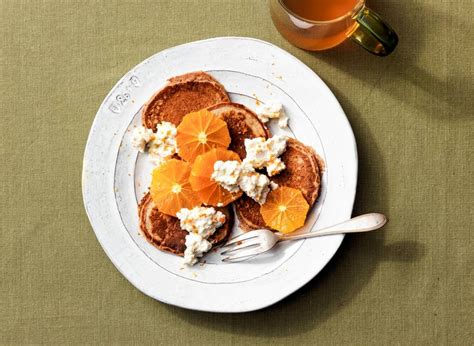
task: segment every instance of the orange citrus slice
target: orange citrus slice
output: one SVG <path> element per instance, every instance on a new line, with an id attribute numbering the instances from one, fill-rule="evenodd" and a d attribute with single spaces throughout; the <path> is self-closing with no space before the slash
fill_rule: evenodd
<path id="1" fill-rule="evenodd" d="M 204 109 L 197 112 L 190 113 L 185 116 L 180 124 L 177 128 L 177 134 L 176 138 L 180 156 L 185 160 L 189 162 L 193 162 L 197 156 L 203 154 L 213 148 L 222 148 L 226 149 L 229 145 L 231 140 L 226 122 L 218 118 L 208 111 Z"/>
<path id="2" fill-rule="evenodd" d="M 150 189 L 151 196 L 158 210 L 165 214 L 176 216 L 176 213 L 182 208 L 191 208 L 201 205 L 201 201 L 194 191 L 192 191 L 189 181 L 191 170 L 190 164 L 184 161 L 174 159 L 170 159 L 153 170 L 152 177 L 152 181 Z"/>
<path id="3" fill-rule="evenodd" d="M 215 206 L 224 206 L 237 199 L 242 195 L 241 191 L 234 193 L 233 194 L 210 178 L 214 170 L 214 163 L 217 161 L 227 161 L 232 160 L 241 161 L 237 153 L 223 149 L 211 149 L 210 151 L 197 157 L 194 162 L 191 170 L 190 183 L 192 188 L 196 193 L 204 204 Z"/>
<path id="4" fill-rule="evenodd" d="M 303 226 L 309 209 L 309 206 L 302 194 L 299 190 L 283 186 L 269 192 L 265 203 L 260 208 L 260 212 L 266 224 L 273 229 L 274 229 L 283 233 L 289 233 Z"/>

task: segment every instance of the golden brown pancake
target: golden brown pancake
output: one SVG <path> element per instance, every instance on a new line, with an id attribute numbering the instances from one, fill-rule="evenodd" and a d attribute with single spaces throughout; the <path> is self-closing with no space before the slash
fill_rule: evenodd
<path id="1" fill-rule="evenodd" d="M 221 88 L 221 89 L 225 91 L 225 87 L 221 84 L 210 75 L 209 74 L 202 71 L 194 71 L 196 72 L 192 72 L 170 78 L 168 81 L 170 84 L 185 83 L 190 81 L 199 82 L 210 82 L 216 84 L 218 84 Z"/>
<path id="2" fill-rule="evenodd" d="M 141 232 L 151 244 L 161 250 L 173 253 L 180 256 L 184 256 L 185 246 L 185 238 L 188 233 L 180 227 L 180 223 L 178 218 L 161 213 L 154 205 L 150 193 L 147 193 L 142 199 L 139 205 L 139 215 Z M 224 213 L 226 217 L 226 221 L 224 225 L 217 229 L 215 233 L 208 238 L 213 246 L 226 241 L 232 229 L 234 219 L 232 211 L 228 208 L 214 208 Z"/>
<path id="3" fill-rule="evenodd" d="M 177 126 L 185 115 L 191 112 L 197 111 L 215 104 L 230 101 L 223 86 L 211 76 L 204 72 L 199 71 L 186 74 L 169 79 L 167 85 L 155 94 L 145 106 L 142 113 L 142 120 L 143 126 L 155 130 L 157 124 L 163 121 L 171 122 Z"/>
<path id="4" fill-rule="evenodd" d="M 231 139 L 229 149 L 237 153 L 242 160 L 246 157 L 244 142 L 245 138 L 252 138 L 261 137 L 268 138 L 270 135 L 266 126 L 260 121 L 255 113 L 246 107 L 240 104 L 229 102 L 228 102 L 215 105 L 208 108 L 212 113 L 226 122 Z"/>
<path id="5" fill-rule="evenodd" d="M 308 203 L 310 207 L 314 205 L 319 193 L 321 172 L 319 163 L 315 151 L 311 148 L 294 139 L 288 139 L 286 150 L 281 157 L 287 167 L 280 173 L 270 179 L 279 185 L 299 189 Z M 267 227 L 260 213 L 260 205 L 248 196 L 245 195 L 235 202 L 235 206 L 236 214 L 240 222 L 240 228 L 244 230 L 258 229 Z"/>

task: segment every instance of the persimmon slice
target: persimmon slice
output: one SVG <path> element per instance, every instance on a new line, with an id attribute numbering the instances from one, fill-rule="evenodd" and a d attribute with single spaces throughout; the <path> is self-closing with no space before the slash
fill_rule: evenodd
<path id="1" fill-rule="evenodd" d="M 175 159 L 170 159 L 153 170 L 152 177 L 152 181 L 150 189 L 151 196 L 158 210 L 165 214 L 173 216 L 182 208 L 192 209 L 193 207 L 201 205 L 201 201 L 197 195 L 192 189 L 189 181 L 191 170 L 190 164 L 184 161 Z"/>
<path id="2" fill-rule="evenodd" d="M 202 110 L 187 114 L 177 128 L 177 134 L 176 139 L 180 157 L 189 162 L 194 162 L 195 158 L 200 155 L 205 153 L 214 148 L 221 148 L 226 149 L 229 145 L 231 140 L 226 122 L 216 117 L 210 112 L 206 110 Z"/>
<path id="3" fill-rule="evenodd" d="M 269 193 L 265 203 L 260 208 L 260 212 L 266 224 L 273 229 L 274 229 L 283 233 L 290 233 L 303 226 L 309 209 L 309 206 L 300 190 L 288 187 L 282 186 L 270 192 Z"/>

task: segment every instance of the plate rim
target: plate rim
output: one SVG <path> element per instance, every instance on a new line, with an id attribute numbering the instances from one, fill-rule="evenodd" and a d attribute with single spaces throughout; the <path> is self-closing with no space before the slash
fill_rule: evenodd
<path id="1" fill-rule="evenodd" d="M 284 299 L 301 288 L 316 277 L 320 272 L 334 256 L 339 249 L 342 242 L 345 236 L 340 234 L 339 241 L 333 253 L 327 257 L 327 261 L 321 261 L 321 268 L 308 275 L 307 280 L 305 280 L 270 302 L 262 304 L 257 304 L 252 308 L 237 309 L 227 310 L 199 308 L 187 306 L 188 305 L 168 301 L 162 297 L 158 297 L 150 293 L 146 288 L 131 280 L 121 267 L 117 264 L 100 238 L 93 224 L 93 220 L 87 206 L 86 185 L 87 152 L 91 145 L 92 135 L 92 131 L 95 127 L 100 112 L 109 100 L 111 96 L 129 75 L 133 71 L 146 64 L 155 57 L 159 55 L 164 54 L 168 51 L 189 45 L 221 40 L 247 40 L 252 41 L 270 46 L 291 59 L 308 71 L 311 76 L 316 78 L 326 90 L 327 95 L 333 98 L 334 105 L 339 108 L 339 112 L 344 116 L 341 119 L 348 131 L 348 139 L 352 147 L 354 175 L 354 185 L 351 191 L 352 199 L 347 201 L 350 206 L 350 213 L 349 218 L 352 213 L 355 201 L 358 178 L 358 156 L 357 145 L 353 131 L 348 118 L 339 102 L 334 94 L 327 84 L 307 65 L 295 56 L 274 44 L 266 41 L 251 37 L 229 36 L 222 36 L 188 42 L 167 48 L 157 52 L 145 59 L 128 70 L 113 86 L 104 98 L 97 110 L 90 128 L 84 150 L 82 176 L 81 183 L 84 207 L 89 220 L 90 225 L 99 243 L 109 259 L 117 270 L 136 288 L 146 295 L 161 302 L 190 310 L 223 313 L 231 313 L 248 312 L 263 309 L 276 303 Z"/>

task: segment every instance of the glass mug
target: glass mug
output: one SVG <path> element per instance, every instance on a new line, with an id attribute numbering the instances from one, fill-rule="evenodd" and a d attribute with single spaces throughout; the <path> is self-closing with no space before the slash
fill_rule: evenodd
<path id="1" fill-rule="evenodd" d="M 337 46 L 349 37 L 368 51 L 379 56 L 386 56 L 394 50 L 398 42 L 398 36 L 390 26 L 377 14 L 365 6 L 365 0 L 268 0 L 272 19 L 278 31 L 291 43 L 303 49 L 316 51 L 328 49 Z"/>

